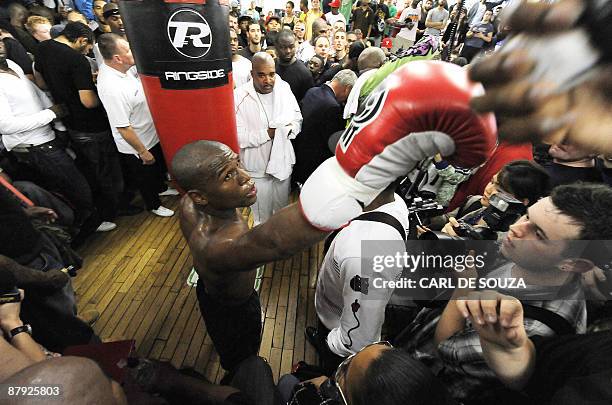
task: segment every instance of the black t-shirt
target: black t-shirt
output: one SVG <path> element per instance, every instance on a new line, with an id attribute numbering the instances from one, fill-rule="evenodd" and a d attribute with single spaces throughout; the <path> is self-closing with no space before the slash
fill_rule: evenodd
<path id="1" fill-rule="evenodd" d="M 579 181 L 588 182 L 602 182 L 601 174 L 597 168 L 575 167 L 567 166 L 552 162 L 546 169 L 551 178 L 551 187 L 555 187 L 559 185 L 575 183 Z"/>
<path id="2" fill-rule="evenodd" d="M 369 6 L 365 11 L 361 8 L 357 8 L 357 9 L 353 11 L 353 29 L 359 29 L 362 31 L 364 38 L 368 35 L 368 31 L 370 27 L 371 27 L 375 20 L 375 16 L 374 11 Z"/>
<path id="3" fill-rule="evenodd" d="M 24 47 L 16 40 L 8 37 L 3 39 L 6 48 L 7 58 L 11 60 L 21 67 L 25 74 L 33 74 L 32 64 L 32 60 L 28 55 Z"/>
<path id="4" fill-rule="evenodd" d="M 90 65 L 85 56 L 66 45 L 54 40 L 50 40 L 40 43 L 37 51 L 35 67 L 37 71 L 41 73 L 56 103 L 66 104 L 70 114 L 62 120 L 69 129 L 84 132 L 99 132 L 110 129 L 106 113 L 101 104 L 95 108 L 89 109 L 82 105 L 79 96 L 79 90 L 91 90 L 96 91 L 96 87 L 93 81 Z"/>
<path id="5" fill-rule="evenodd" d="M 25 28 L 18 27 L 14 27 L 17 40 L 22 44 L 27 51 L 33 54 L 36 52 L 38 45 L 38 41 L 33 37 L 29 33 Z"/>
<path id="6" fill-rule="evenodd" d="M 301 61 L 297 60 L 292 65 L 283 65 L 278 62 L 276 64 L 276 73 L 285 81 L 289 84 L 292 92 L 298 102 L 301 102 L 307 90 L 314 86 L 312 75 L 306 66 Z"/>
<path id="7" fill-rule="evenodd" d="M 238 52 L 238 54 L 246 58 L 251 62 L 254 55 L 254 53 L 250 50 L 249 46 L 246 46 Z"/>

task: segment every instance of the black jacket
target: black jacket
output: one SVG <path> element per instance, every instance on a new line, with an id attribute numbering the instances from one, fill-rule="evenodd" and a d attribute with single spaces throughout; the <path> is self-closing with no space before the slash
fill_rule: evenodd
<path id="1" fill-rule="evenodd" d="M 303 183 L 322 162 L 333 155 L 328 146 L 328 139 L 334 133 L 344 129 L 346 121 L 342 118 L 343 112 L 343 107 L 336 99 L 333 91 L 328 85 L 324 84 L 318 87 L 314 87 L 307 91 L 302 101 L 302 114 L 303 118 L 302 131 L 297 137 L 294 143 L 296 155 L 296 164 L 293 171 L 293 179 L 298 182 Z"/>

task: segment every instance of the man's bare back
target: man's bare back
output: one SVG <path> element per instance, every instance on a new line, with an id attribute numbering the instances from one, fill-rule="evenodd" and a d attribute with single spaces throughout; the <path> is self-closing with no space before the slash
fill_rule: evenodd
<path id="1" fill-rule="evenodd" d="M 195 269 L 208 294 L 231 305 L 240 304 L 249 298 L 253 292 L 254 281 L 256 276 L 256 269 L 238 271 L 220 268 L 209 262 L 207 253 L 210 246 L 220 242 L 235 239 L 249 230 L 248 225 L 237 209 L 235 215 L 227 217 L 217 217 L 203 212 L 197 208 L 190 197 L 186 195 L 181 200 L 179 209 L 181 230 L 188 243 L 193 257 Z"/>

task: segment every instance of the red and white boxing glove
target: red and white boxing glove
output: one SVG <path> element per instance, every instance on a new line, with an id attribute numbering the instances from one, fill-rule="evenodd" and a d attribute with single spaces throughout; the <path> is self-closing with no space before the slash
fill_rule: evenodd
<path id="1" fill-rule="evenodd" d="M 493 151 L 496 141 L 496 124 L 492 114 L 477 114 L 468 106 L 471 98 L 484 92 L 480 84 L 468 81 L 466 70 L 452 64 L 434 61 L 415 61 L 404 66 L 392 74 L 367 98 L 364 110 L 354 118 L 339 140 L 336 150 L 336 155 L 320 165 L 304 184 L 300 196 L 300 202 L 303 214 L 312 225 L 323 230 L 333 230 L 341 227 L 360 214 L 365 206 L 369 205 L 390 183 L 412 170 L 419 161 L 439 153 L 453 165 L 464 168 L 475 167 L 483 163 Z"/>

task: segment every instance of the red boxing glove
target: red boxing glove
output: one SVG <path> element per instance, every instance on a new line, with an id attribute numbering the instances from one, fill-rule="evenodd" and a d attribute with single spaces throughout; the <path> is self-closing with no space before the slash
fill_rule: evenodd
<path id="1" fill-rule="evenodd" d="M 300 202 L 305 216 L 314 226 L 324 229 L 337 229 L 361 213 L 363 207 L 367 205 L 394 180 L 412 170 L 419 161 L 439 153 L 453 165 L 465 168 L 479 166 L 491 155 L 496 142 L 496 124 L 492 114 L 480 115 L 471 110 L 468 100 L 484 92 L 482 85 L 468 81 L 466 70 L 452 64 L 433 61 L 415 61 L 404 66 L 392 74 L 367 98 L 364 110 L 354 118 L 339 140 L 335 156 L 322 164 L 305 183 L 300 196 Z"/>

